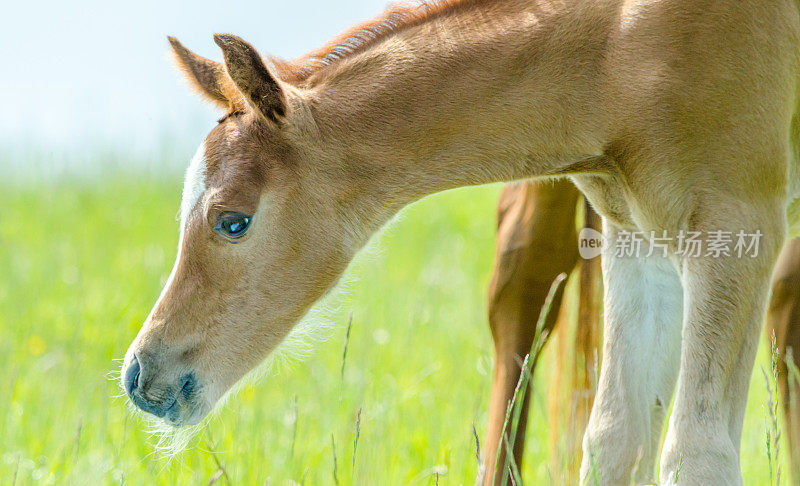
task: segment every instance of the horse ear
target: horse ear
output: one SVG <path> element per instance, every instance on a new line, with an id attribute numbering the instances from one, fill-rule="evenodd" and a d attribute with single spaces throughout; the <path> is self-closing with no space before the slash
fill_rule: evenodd
<path id="1" fill-rule="evenodd" d="M 225 71 L 225 67 L 220 63 L 202 57 L 188 50 L 175 37 L 168 37 L 173 50 L 177 64 L 184 72 L 196 91 L 203 95 L 210 100 L 224 107 L 229 107 L 229 98 L 226 94 L 226 88 L 225 84 L 230 82 Z"/>
<path id="2" fill-rule="evenodd" d="M 258 52 L 248 43 L 239 37 L 228 34 L 216 34 L 214 37 L 215 43 L 222 49 L 228 74 L 239 89 L 262 114 L 269 119 L 276 122 L 285 115 L 286 105 L 283 90 L 277 80 L 270 74 Z"/>

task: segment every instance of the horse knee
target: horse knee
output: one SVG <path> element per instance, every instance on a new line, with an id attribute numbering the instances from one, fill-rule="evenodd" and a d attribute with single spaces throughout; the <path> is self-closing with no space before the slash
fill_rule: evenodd
<path id="1" fill-rule="evenodd" d="M 645 445 L 643 439 L 645 435 L 645 428 L 629 423 L 623 425 L 616 421 L 600 422 L 591 420 L 584 434 L 583 445 L 583 455 L 581 465 L 581 484 L 592 484 L 607 485 L 630 484 L 632 477 L 648 476 L 649 465 L 639 464 L 645 454 Z"/>
<path id="2" fill-rule="evenodd" d="M 507 277 L 505 285 L 491 287 L 488 296 L 488 311 L 490 328 L 496 344 L 508 340 L 519 342 L 522 348 L 530 348 L 531 341 L 535 334 L 542 307 L 554 281 L 560 273 L 568 273 L 574 265 L 564 265 L 556 269 L 536 266 L 526 269 L 517 268 L 508 270 L 512 275 L 503 274 L 504 268 L 498 265 L 493 283 L 500 277 Z M 556 292 L 544 323 L 544 329 L 549 331 L 553 328 L 557 320 L 563 292 L 563 286 Z M 529 273 L 540 273 L 535 278 Z"/>
<path id="3" fill-rule="evenodd" d="M 555 278 L 562 273 L 569 273 L 577 263 L 578 253 L 574 228 L 574 200 L 568 199 L 560 206 L 538 206 L 535 211 L 530 208 L 526 211 L 506 209 L 502 211 L 498 233 L 495 265 L 488 293 L 488 306 L 490 326 L 495 337 L 500 337 L 504 334 L 527 333 L 534 329 L 543 303 Z M 548 326 L 553 324 L 558 307 L 560 292 L 553 304 Z M 534 198 L 535 195 L 519 193 L 518 198 Z M 516 205 L 531 204 L 531 201 L 517 201 Z"/>

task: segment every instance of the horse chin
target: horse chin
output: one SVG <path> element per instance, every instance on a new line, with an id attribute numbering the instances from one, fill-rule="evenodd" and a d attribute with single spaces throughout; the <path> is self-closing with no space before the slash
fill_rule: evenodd
<path id="1" fill-rule="evenodd" d="M 214 408 L 214 405 L 202 399 L 198 399 L 195 403 L 182 403 L 173 413 L 167 413 L 164 417 L 156 419 L 165 426 L 172 429 L 184 429 L 196 426 L 202 423 Z"/>

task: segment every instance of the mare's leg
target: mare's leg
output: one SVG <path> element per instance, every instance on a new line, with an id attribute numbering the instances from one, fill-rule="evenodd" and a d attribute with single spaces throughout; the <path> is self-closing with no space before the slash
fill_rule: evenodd
<path id="1" fill-rule="evenodd" d="M 502 474 L 494 471 L 497 451 L 506 410 L 520 375 L 520 364 L 524 356 L 530 352 L 537 322 L 542 305 L 553 281 L 559 273 L 571 271 L 577 260 L 577 236 L 575 232 L 575 214 L 578 192 L 570 181 L 538 183 L 528 182 L 509 185 L 504 189 L 498 209 L 499 219 L 496 264 L 489 291 L 489 320 L 495 347 L 495 368 L 491 394 L 485 454 L 484 483 L 501 482 Z M 524 405 L 514 449 L 514 458 L 518 465 L 522 458 L 528 403 L 528 399 Z M 561 299 L 560 291 L 554 300 L 546 324 L 548 331 L 555 324 Z M 501 468 L 505 460 L 504 454 L 500 460 Z"/>
<path id="2" fill-rule="evenodd" d="M 767 332 L 769 340 L 774 332 L 779 353 L 779 384 L 783 409 L 785 429 L 784 444 L 788 446 L 790 453 L 791 473 L 793 477 L 793 484 L 800 485 L 800 385 L 786 365 L 787 350 L 791 350 L 793 361 L 800 368 L 800 238 L 790 241 L 785 245 L 778 259 L 774 273 L 771 298 L 767 316 Z M 793 386 L 789 385 L 790 380 L 794 380 Z"/>
<path id="3" fill-rule="evenodd" d="M 607 243 L 602 258 L 604 289 L 604 332 L 603 355 L 598 388 L 584 440 L 581 475 L 585 483 L 607 485 L 629 485 L 634 478 L 638 485 L 651 480 L 666 412 L 673 394 L 679 366 L 683 291 L 677 271 L 670 260 L 655 248 L 651 257 L 647 242 L 643 242 L 639 256 L 619 256 L 616 251 L 620 230 L 604 221 L 604 233 Z"/>
<path id="4" fill-rule="evenodd" d="M 683 341 L 677 393 L 661 460 L 661 482 L 672 483 L 676 478 L 679 485 L 736 485 L 742 483 L 739 460 L 741 435 L 748 388 L 762 323 L 764 319 L 771 275 L 776 258 L 783 243 L 785 231 L 785 208 L 782 196 L 767 176 L 778 173 L 754 158 L 751 167 L 765 168 L 757 176 L 751 173 L 747 180 L 728 182 L 741 184 L 742 191 L 735 197 L 726 191 L 709 191 L 695 199 L 692 212 L 687 219 L 690 231 L 700 231 L 707 235 L 714 231 L 761 233 L 757 255 L 707 255 L 682 259 L 682 280 L 685 288 Z M 762 177 L 763 187 L 753 184 L 753 177 Z"/>

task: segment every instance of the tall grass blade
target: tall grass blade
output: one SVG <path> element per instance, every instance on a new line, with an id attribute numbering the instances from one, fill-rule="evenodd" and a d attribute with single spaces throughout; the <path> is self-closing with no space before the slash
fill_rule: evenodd
<path id="1" fill-rule="evenodd" d="M 216 444 L 211 436 L 211 430 L 206 431 L 207 438 L 205 441 L 206 448 L 211 456 L 217 468 L 217 470 L 210 480 L 208 484 L 214 484 L 218 479 L 224 478 L 227 485 L 231 486 L 231 481 L 224 463 L 219 458 L 214 450 L 216 448 Z"/>
<path id="2" fill-rule="evenodd" d="M 11 484 L 13 486 L 15 486 L 18 475 L 21 458 L 21 453 L 18 453 L 16 462 L 14 470 L 13 478 Z"/>
<path id="3" fill-rule="evenodd" d="M 334 482 L 337 486 L 339 485 L 339 481 L 337 473 L 337 460 L 335 440 L 333 434 L 331 434 L 331 440 L 333 460 L 333 469 L 332 471 Z"/>
<path id="4" fill-rule="evenodd" d="M 508 438 L 505 434 L 503 437 L 504 446 L 506 449 L 506 457 L 512 457 L 508 467 L 511 472 L 511 480 L 513 484 L 518 485 L 522 485 L 522 479 L 518 467 L 516 463 L 513 459 L 513 446 L 509 443 Z"/>
<path id="5" fill-rule="evenodd" d="M 75 463 L 78 463 L 80 445 L 80 441 L 82 430 L 82 416 L 80 416 L 78 421 L 78 425 L 76 433 L 75 442 Z"/>
<path id="6" fill-rule="evenodd" d="M 673 483 L 677 484 L 679 477 L 681 471 L 683 466 L 683 458 L 682 453 L 679 457 L 679 461 L 678 465 L 674 474 Z"/>
<path id="7" fill-rule="evenodd" d="M 352 463 L 351 468 L 352 466 L 352 472 L 354 478 L 355 476 L 355 464 L 357 448 L 360 435 L 360 427 L 361 419 L 362 407 L 359 407 L 357 414 L 354 440 L 353 444 Z"/>
<path id="8" fill-rule="evenodd" d="M 779 401 L 777 393 L 778 385 L 778 366 L 779 352 L 776 341 L 774 329 L 771 338 L 771 367 L 769 376 L 762 365 L 761 369 L 768 395 L 767 400 L 767 410 L 769 418 L 769 422 L 765 424 L 766 432 L 766 450 L 769 466 L 770 484 L 779 485 L 781 476 L 780 451 L 780 447 L 781 431 L 778 422 L 778 413 Z"/>
<path id="9" fill-rule="evenodd" d="M 536 357 L 544 343 L 544 326 L 554 298 L 561 285 L 567 277 L 567 273 L 561 273 L 554 280 L 542 307 L 536 326 L 531 352 L 527 354 L 522 362 L 520 376 L 511 400 L 509 404 L 503 426 L 501 430 L 501 440 L 507 440 L 512 451 L 514 446 L 518 430 L 520 417 L 531 377 L 531 370 Z M 509 461 L 514 462 L 513 454 L 506 454 L 505 461 L 502 468 L 501 484 L 507 484 L 509 473 L 511 469 Z M 495 461 L 495 476 L 496 476 L 504 447 L 499 447 Z"/>
<path id="10" fill-rule="evenodd" d="M 473 420 L 472 426 L 472 430 L 475 441 L 475 449 L 476 447 L 475 453 L 476 459 L 480 467 L 481 461 L 481 453 L 480 442 L 479 438 L 474 421 Z"/>
<path id="11" fill-rule="evenodd" d="M 791 430 L 798 430 L 800 423 L 795 422 L 799 404 L 797 400 L 798 392 L 798 387 L 800 387 L 800 370 L 795 361 L 792 348 L 786 348 L 786 353 L 784 358 L 787 370 L 786 380 L 788 385 L 790 418 L 786 426 Z M 795 454 L 790 454 L 790 464 L 794 482 L 793 484 L 800 484 L 800 458 Z M 792 443 L 789 444 L 789 451 L 800 451 L 800 438 L 797 433 L 789 436 Z"/>
<path id="12" fill-rule="evenodd" d="M 294 412 L 293 421 L 293 429 L 291 446 L 290 451 L 290 462 L 294 461 L 294 456 L 296 441 L 298 425 L 298 397 L 296 393 L 293 398 L 293 414 Z"/>
<path id="13" fill-rule="evenodd" d="M 350 334 L 352 325 L 353 315 L 352 309 L 349 314 L 349 318 L 347 327 L 346 332 L 343 350 L 341 367 L 340 370 L 340 384 L 343 386 L 344 375 L 346 359 L 348 348 Z"/>

